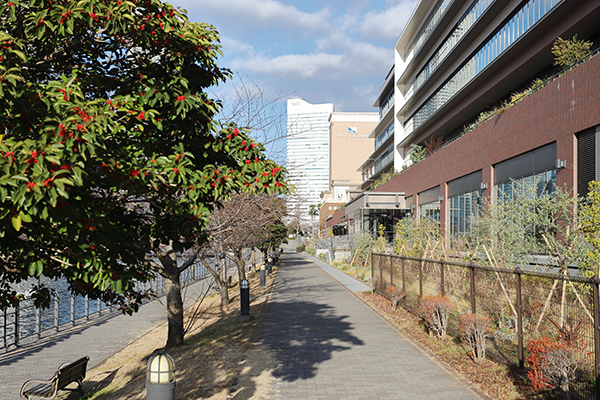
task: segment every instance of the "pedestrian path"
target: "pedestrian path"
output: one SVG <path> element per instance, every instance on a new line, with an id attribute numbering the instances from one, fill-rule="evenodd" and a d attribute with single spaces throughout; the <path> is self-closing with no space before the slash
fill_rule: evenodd
<path id="1" fill-rule="evenodd" d="M 343 277 L 333 279 L 325 264 L 303 254 L 286 251 L 272 294 L 258 339 L 258 346 L 272 355 L 276 365 L 270 374 L 275 378 L 269 396 L 274 399 L 459 399 L 464 400 L 483 398 L 405 338 L 350 292 L 360 286 Z"/>
<path id="2" fill-rule="evenodd" d="M 153 301 L 140 307 L 139 311 L 131 316 L 113 313 L 95 319 L 89 322 L 64 331 L 35 343 L 4 354 L 0 355 L 0 399 L 5 400 L 14 400 L 19 399 L 19 392 L 22 385 L 29 379 L 50 379 L 60 364 L 74 361 L 86 355 L 90 357 L 87 369 L 90 369 L 125 346 L 139 338 L 161 323 L 166 322 L 167 315 L 164 307 L 159 301 Z M 207 277 L 183 289 L 187 306 L 196 299 L 212 281 Z M 162 304 L 166 304 L 163 297 Z"/>

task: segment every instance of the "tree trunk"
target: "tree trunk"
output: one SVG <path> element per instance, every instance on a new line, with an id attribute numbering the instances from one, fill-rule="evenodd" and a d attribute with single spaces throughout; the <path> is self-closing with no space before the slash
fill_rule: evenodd
<path id="1" fill-rule="evenodd" d="M 159 274 L 163 277 L 165 285 L 167 306 L 168 330 L 167 342 L 166 347 L 180 346 L 184 343 L 183 306 L 183 302 L 181 293 L 180 272 L 177 263 L 177 259 L 173 260 L 169 254 L 169 252 L 156 247 L 155 252 L 160 262 Z"/>
<path id="2" fill-rule="evenodd" d="M 228 291 L 229 284 L 228 277 L 226 262 L 226 257 L 221 258 L 222 270 L 222 281 L 219 285 L 219 291 L 221 298 L 221 305 L 228 305 L 230 302 Z"/>
<path id="3" fill-rule="evenodd" d="M 245 269 L 246 267 L 245 262 L 243 256 L 243 250 L 236 250 L 234 254 L 235 258 L 235 262 L 238 270 L 238 274 L 239 280 L 240 282 L 245 279 L 246 279 L 246 273 Z"/>
<path id="4" fill-rule="evenodd" d="M 162 275 L 165 283 L 167 305 L 168 323 L 168 334 L 166 347 L 172 347 L 179 346 L 184 344 L 183 305 L 179 272 L 173 276 L 168 276 Z"/>

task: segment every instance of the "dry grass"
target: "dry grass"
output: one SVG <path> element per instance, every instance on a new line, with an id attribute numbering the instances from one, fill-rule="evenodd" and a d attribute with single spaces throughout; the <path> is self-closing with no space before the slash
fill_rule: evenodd
<path id="1" fill-rule="evenodd" d="M 237 286 L 230 289 L 231 303 L 225 307 L 220 307 L 220 298 L 217 294 L 204 299 L 202 306 L 203 312 L 192 331 L 186 334 L 185 345 L 167 350 L 168 354 L 174 358 L 176 367 L 176 384 L 175 399 L 210 399 L 214 400 L 234 398 L 241 399 L 258 398 L 268 390 L 270 378 L 267 366 L 272 364 L 267 354 L 257 354 L 256 350 L 247 352 L 248 348 L 257 335 L 267 302 L 276 274 L 276 267 L 272 276 L 267 277 L 267 288 L 259 288 L 258 277 L 249 278 L 251 286 L 251 320 L 239 322 L 239 290 Z M 145 387 L 145 370 L 148 358 L 154 350 L 163 348 L 167 335 L 167 326 L 165 322 L 90 370 L 83 384 L 85 392 L 84 400 L 142 400 L 146 398 Z M 62 395 L 61 399 L 76 399 L 80 396 L 76 393 Z M 252 376 L 252 370 L 262 370 L 257 376 Z M 248 368 L 257 362 L 262 368 Z M 248 361 L 244 361 L 246 353 L 252 355 Z"/>

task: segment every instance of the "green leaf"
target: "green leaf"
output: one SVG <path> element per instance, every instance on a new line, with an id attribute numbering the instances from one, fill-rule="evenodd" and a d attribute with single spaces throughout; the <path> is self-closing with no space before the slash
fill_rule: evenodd
<path id="1" fill-rule="evenodd" d="M 122 292 L 122 282 L 120 279 L 113 282 L 113 290 L 117 293 L 121 294 Z"/>
<path id="2" fill-rule="evenodd" d="M 31 223 L 32 221 L 32 220 L 31 216 L 26 213 L 25 213 L 22 211 L 20 211 L 19 214 L 19 216 L 23 222 L 27 223 Z"/>
<path id="3" fill-rule="evenodd" d="M 20 231 L 21 227 L 21 219 L 20 215 L 17 215 L 12 218 L 12 223 L 13 227 L 16 231 Z"/>
<path id="4" fill-rule="evenodd" d="M 47 25 L 43 24 L 38 28 L 37 35 L 37 39 L 40 40 L 43 38 L 46 30 L 46 26 Z"/>

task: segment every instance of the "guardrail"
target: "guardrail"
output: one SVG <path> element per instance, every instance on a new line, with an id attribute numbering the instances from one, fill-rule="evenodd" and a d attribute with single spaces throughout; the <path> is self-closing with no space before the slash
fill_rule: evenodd
<path id="1" fill-rule="evenodd" d="M 35 307 L 33 299 L 25 299 L 20 301 L 18 307 L 0 310 L 0 348 L 7 352 L 24 344 L 32 343 L 45 337 L 76 325 L 84 323 L 110 313 L 116 313 L 121 310 L 103 303 L 99 300 L 91 300 L 87 297 L 76 295 L 67 290 L 62 291 L 54 291 L 51 302 L 51 306 L 47 309 L 42 310 Z M 181 286 L 187 286 L 209 275 L 205 267 L 199 264 L 195 264 L 181 273 Z M 158 274 L 155 279 L 141 286 L 141 289 L 151 290 L 155 294 L 159 296 L 164 293 L 164 281 Z"/>

